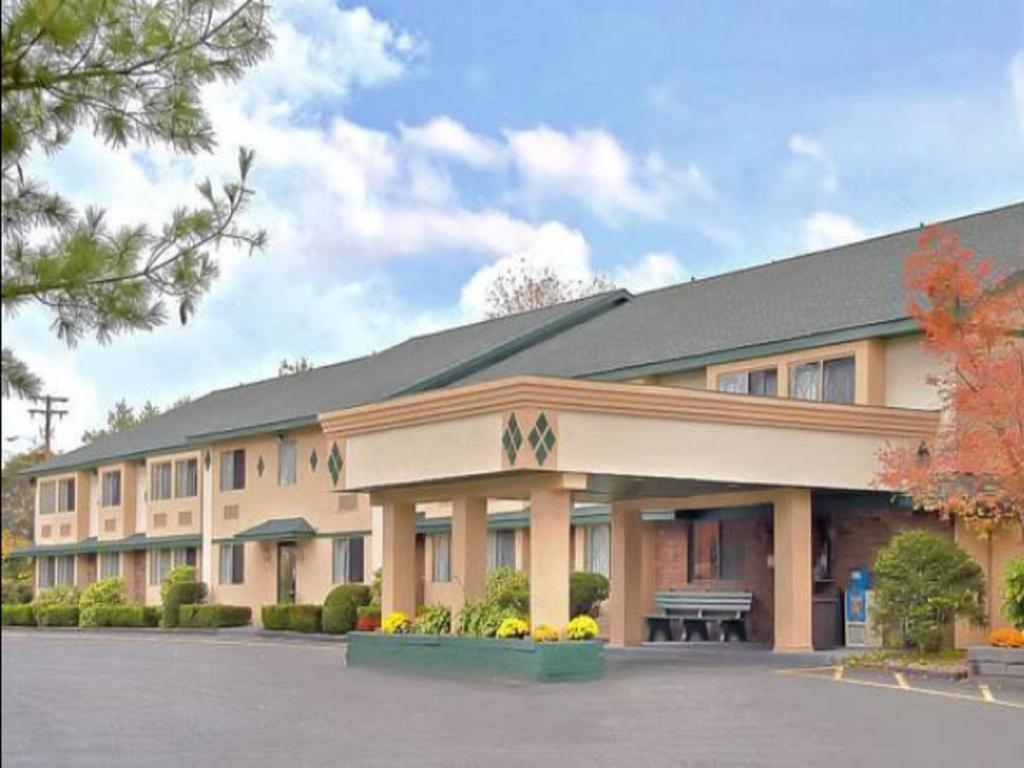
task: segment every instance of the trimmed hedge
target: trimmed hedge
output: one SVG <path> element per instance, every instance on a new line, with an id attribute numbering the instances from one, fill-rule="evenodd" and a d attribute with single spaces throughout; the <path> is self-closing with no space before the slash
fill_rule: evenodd
<path id="1" fill-rule="evenodd" d="M 2 579 L 2 600 L 0 600 L 4 605 L 13 605 L 26 604 L 32 602 L 33 591 L 31 582 L 22 580 Z"/>
<path id="2" fill-rule="evenodd" d="M 252 614 L 251 608 L 247 606 L 240 606 L 213 604 L 188 604 L 180 606 L 179 619 L 179 626 L 190 628 L 212 628 L 245 626 L 251 622 Z"/>
<path id="3" fill-rule="evenodd" d="M 81 627 L 85 628 L 98 626 L 96 618 L 97 608 L 125 604 L 125 591 L 124 580 L 119 577 L 111 577 L 93 583 L 84 589 L 79 598 L 79 622 Z"/>
<path id="4" fill-rule="evenodd" d="M 597 618 L 600 603 L 608 598 L 610 590 L 609 581 L 604 575 L 598 573 L 584 572 L 573 572 L 570 577 L 570 616 L 589 615 Z"/>
<path id="5" fill-rule="evenodd" d="M 75 606 L 55 604 L 36 606 L 36 620 L 39 627 L 77 627 L 79 620 L 79 608 Z"/>
<path id="6" fill-rule="evenodd" d="M 206 585 L 202 582 L 188 581 L 166 584 L 162 586 L 163 600 L 161 626 L 167 628 L 177 627 L 179 623 L 180 606 L 185 605 L 193 605 L 201 602 L 206 594 Z"/>
<path id="7" fill-rule="evenodd" d="M 328 595 L 324 603 L 322 617 L 323 630 L 328 633 L 335 634 L 344 634 L 350 631 L 355 627 L 358 616 L 358 609 L 370 603 L 371 594 L 369 586 L 361 584 L 342 584 L 333 588 Z"/>
<path id="8" fill-rule="evenodd" d="M 120 627 L 143 628 L 158 627 L 160 620 L 160 611 L 157 607 L 138 604 L 122 604 L 118 605 L 99 605 L 94 608 L 95 616 L 95 627 Z"/>
<path id="9" fill-rule="evenodd" d="M 36 626 L 36 619 L 33 606 L 29 604 L 4 604 L 2 607 L 2 625 L 7 626 Z"/>
<path id="10" fill-rule="evenodd" d="M 321 627 L 322 607 L 318 605 L 306 604 L 280 604 L 262 606 L 261 617 L 264 628 L 270 630 L 286 630 L 311 633 L 320 631 Z"/>

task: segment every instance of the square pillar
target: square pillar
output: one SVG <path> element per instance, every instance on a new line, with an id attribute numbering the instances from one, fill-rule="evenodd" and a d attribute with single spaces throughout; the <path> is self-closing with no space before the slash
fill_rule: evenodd
<path id="1" fill-rule="evenodd" d="M 642 516 L 639 511 L 623 509 L 619 504 L 612 504 L 611 516 L 610 642 L 615 645 L 638 645 L 643 639 L 644 585 L 644 549 Z"/>
<path id="2" fill-rule="evenodd" d="M 483 596 L 487 569 L 487 501 L 485 497 L 455 497 L 452 502 L 451 565 L 451 574 L 453 582 L 460 587 L 458 594 L 454 595 L 452 609 L 456 614 L 465 602 L 478 599 Z"/>
<path id="3" fill-rule="evenodd" d="M 572 492 L 568 490 L 535 490 L 531 495 L 530 524 L 530 617 L 532 625 L 547 624 L 559 631 L 564 629 L 569 619 L 570 531 Z"/>
<path id="4" fill-rule="evenodd" d="M 415 616 L 417 576 L 415 505 L 410 502 L 389 501 L 383 505 L 383 557 L 384 561 L 382 579 L 382 617 L 398 610 L 411 618 Z"/>
<path id="5" fill-rule="evenodd" d="M 812 519 L 810 490 L 805 489 L 779 491 L 774 500 L 774 651 L 806 651 L 812 649 Z"/>

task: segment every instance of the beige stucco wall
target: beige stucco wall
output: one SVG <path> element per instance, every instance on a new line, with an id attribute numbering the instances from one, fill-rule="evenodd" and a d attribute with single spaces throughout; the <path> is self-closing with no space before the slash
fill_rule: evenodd
<path id="1" fill-rule="evenodd" d="M 36 484 L 34 540 L 37 544 L 45 545 L 70 543 L 86 538 L 89 534 L 91 487 L 92 471 L 78 471 L 51 475 L 39 479 Z M 39 513 L 40 505 L 40 489 L 43 482 L 59 483 L 63 479 L 75 479 L 75 509 L 65 512 L 59 512 L 43 515 Z"/>
<path id="2" fill-rule="evenodd" d="M 978 628 L 962 623 L 958 624 L 955 632 L 957 648 L 983 642 L 988 631 L 1010 625 L 1001 612 L 1003 582 L 1010 559 L 1024 557 L 1024 533 L 1018 525 L 1000 529 L 991 535 L 980 534 L 958 522 L 955 533 L 957 544 L 969 553 L 981 565 L 986 580 L 989 628 Z"/>
<path id="3" fill-rule="evenodd" d="M 935 409 L 941 406 L 936 388 L 928 383 L 928 377 L 936 375 L 939 370 L 937 362 L 922 346 L 923 335 L 914 335 L 889 339 L 886 344 L 886 405 L 896 407 Z"/>
<path id="4" fill-rule="evenodd" d="M 761 426 L 692 422 L 620 415 L 564 412 L 560 416 L 560 441 L 559 469 L 563 471 L 688 478 L 741 483 L 755 483 L 848 489 L 870 489 L 877 470 L 877 453 L 884 443 L 882 438 L 867 435 Z"/>
<path id="5" fill-rule="evenodd" d="M 101 466 L 94 477 L 95 492 L 91 495 L 96 506 L 95 515 L 95 526 L 91 533 L 102 540 L 111 540 L 124 538 L 136 533 L 136 463 L 121 463 Z M 121 471 L 121 505 L 102 506 L 102 488 L 104 475 L 113 471 Z"/>
<path id="6" fill-rule="evenodd" d="M 201 529 L 202 474 L 203 470 L 201 453 L 197 450 L 147 457 L 145 468 L 145 492 L 147 521 L 145 531 L 152 537 L 193 534 L 199 533 Z M 154 465 L 166 462 L 171 462 L 172 495 L 175 477 L 174 462 L 182 459 L 196 459 L 199 473 L 199 481 L 196 495 L 192 497 L 175 498 L 156 500 L 152 498 L 152 469 Z"/>
<path id="7" fill-rule="evenodd" d="M 454 478 L 499 472 L 502 468 L 501 439 L 502 422 L 499 414 L 493 413 L 435 423 L 396 428 L 374 433 L 354 435 L 347 440 L 346 454 L 347 464 L 345 483 L 350 488 L 374 487 L 384 484 L 406 484 L 434 478 Z"/>

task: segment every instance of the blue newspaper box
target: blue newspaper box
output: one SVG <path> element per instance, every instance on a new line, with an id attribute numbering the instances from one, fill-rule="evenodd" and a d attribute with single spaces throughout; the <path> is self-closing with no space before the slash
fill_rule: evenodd
<path id="1" fill-rule="evenodd" d="M 865 623 L 867 619 L 867 592 L 870 587 L 870 572 L 865 568 L 857 568 L 850 571 L 848 585 L 845 597 L 846 617 L 846 623 Z"/>

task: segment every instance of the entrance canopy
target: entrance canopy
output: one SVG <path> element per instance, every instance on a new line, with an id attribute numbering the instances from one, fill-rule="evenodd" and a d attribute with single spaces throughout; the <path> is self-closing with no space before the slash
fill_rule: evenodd
<path id="1" fill-rule="evenodd" d="M 701 493 L 715 487 L 791 486 L 859 490 L 874 489 L 878 451 L 888 443 L 917 442 L 934 434 L 938 424 L 937 412 L 856 405 L 839 405 L 676 388 L 529 377 L 518 377 L 417 395 L 321 415 L 321 422 L 328 437 L 338 444 L 342 457 L 341 488 L 384 495 L 390 490 L 420 491 L 428 501 L 434 485 L 447 485 L 455 481 L 504 479 L 508 497 L 527 496 L 537 480 L 557 484 L 602 499 Z"/>

